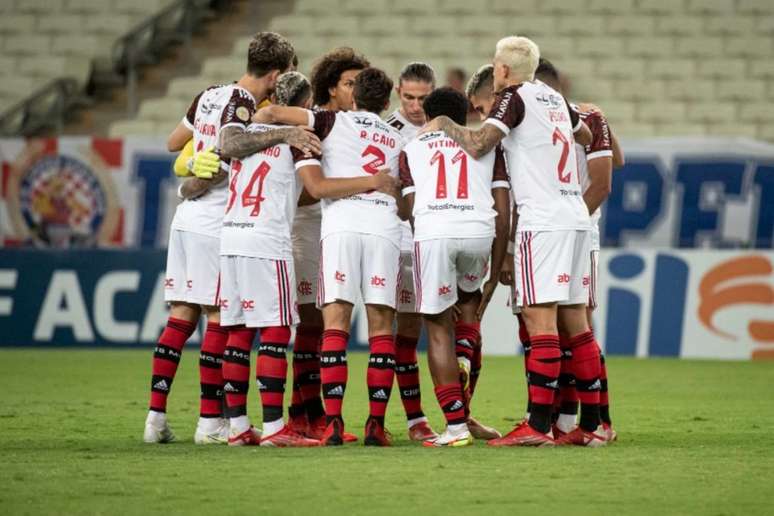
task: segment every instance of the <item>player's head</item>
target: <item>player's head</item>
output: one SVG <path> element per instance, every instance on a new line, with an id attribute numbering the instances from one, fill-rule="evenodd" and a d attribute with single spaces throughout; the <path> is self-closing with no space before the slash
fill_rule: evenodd
<path id="1" fill-rule="evenodd" d="M 494 88 L 494 78 L 493 73 L 494 67 L 490 64 L 486 64 L 479 68 L 470 79 L 466 87 L 466 95 L 469 101 L 482 120 L 484 120 L 490 112 L 495 99 Z"/>
<path id="2" fill-rule="evenodd" d="M 393 82 L 381 69 L 369 67 L 359 73 L 354 82 L 353 91 L 354 109 L 366 111 L 378 114 L 385 110 L 389 105 L 390 96 L 393 86 Z"/>
<path id="3" fill-rule="evenodd" d="M 255 78 L 264 79 L 269 92 L 273 91 L 278 76 L 291 68 L 295 55 L 295 50 L 289 41 L 281 35 L 271 32 L 259 32 L 253 36 L 248 49 L 247 73 Z"/>
<path id="4" fill-rule="evenodd" d="M 301 73 L 294 71 L 290 71 L 279 76 L 273 97 L 273 102 L 279 105 L 308 108 L 310 108 L 312 103 L 312 89 L 309 80 Z"/>
<path id="5" fill-rule="evenodd" d="M 435 74 L 433 69 L 428 64 L 420 62 L 412 62 L 405 66 L 400 74 L 398 85 L 396 89 L 401 105 L 401 110 L 404 116 L 412 123 L 419 126 L 425 122 L 425 114 L 422 107 L 424 101 L 433 90 L 435 86 Z"/>
<path id="6" fill-rule="evenodd" d="M 451 87 L 442 87 L 435 90 L 427 96 L 423 104 L 423 109 L 428 120 L 445 115 L 459 125 L 465 125 L 466 123 L 468 108 L 468 102 L 464 94 Z"/>
<path id="7" fill-rule="evenodd" d="M 535 73 L 535 78 L 541 81 L 562 94 L 562 86 L 559 73 L 555 66 L 548 60 L 541 57 Z"/>
<path id="8" fill-rule="evenodd" d="M 360 71 L 368 67 L 370 63 L 365 57 L 357 53 L 351 47 L 340 47 L 329 52 L 321 57 L 314 66 L 311 73 L 311 82 L 314 93 L 314 103 L 319 106 L 323 106 L 332 110 L 338 110 L 347 111 L 352 109 L 352 92 L 355 79 Z"/>
<path id="9" fill-rule="evenodd" d="M 461 92 L 465 90 L 464 89 L 466 74 L 462 68 L 455 67 L 447 70 L 446 76 L 446 80 L 447 86 L 451 87 L 456 90 Z"/>
<path id="10" fill-rule="evenodd" d="M 525 37 L 509 36 L 498 41 L 493 62 L 494 68 L 494 89 L 498 91 L 508 86 L 533 80 L 540 56 L 539 48 L 533 41 Z"/>

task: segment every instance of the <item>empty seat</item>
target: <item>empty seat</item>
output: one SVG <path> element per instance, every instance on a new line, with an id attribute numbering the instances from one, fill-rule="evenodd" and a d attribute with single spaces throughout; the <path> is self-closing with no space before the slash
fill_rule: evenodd
<path id="1" fill-rule="evenodd" d="M 186 113 L 190 103 L 177 99 L 163 97 L 161 98 L 149 99 L 142 102 L 138 114 L 138 118 L 157 121 L 174 122 L 179 121 Z M 172 125 L 169 130 L 174 128 Z"/>
<path id="2" fill-rule="evenodd" d="M 165 133 L 151 120 L 120 120 L 122 121 L 113 122 L 109 129 L 109 136 L 113 138 L 127 136 L 139 136 L 160 135 Z"/>

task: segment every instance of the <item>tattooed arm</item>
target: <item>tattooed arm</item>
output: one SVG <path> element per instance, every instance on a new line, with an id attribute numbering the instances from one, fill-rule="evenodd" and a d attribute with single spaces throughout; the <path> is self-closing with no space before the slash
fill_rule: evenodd
<path id="1" fill-rule="evenodd" d="M 301 151 L 306 155 L 310 156 L 314 153 L 321 153 L 320 141 L 314 133 L 299 127 L 279 128 L 259 133 L 248 132 L 237 126 L 230 126 L 223 129 L 220 134 L 219 155 L 223 158 L 242 158 L 267 148 L 281 143 L 285 143 Z"/>
<path id="2" fill-rule="evenodd" d="M 212 179 L 189 178 L 182 183 L 179 189 L 179 195 L 184 199 L 193 199 L 202 195 L 215 186 L 226 180 L 228 175 L 222 170 L 213 175 Z"/>
<path id="3" fill-rule="evenodd" d="M 485 124 L 477 130 L 458 125 L 446 116 L 439 116 L 427 124 L 422 130 L 422 132 L 429 132 L 438 130 L 443 131 L 469 154 L 476 159 L 480 158 L 489 152 L 504 138 L 505 134 L 499 129 L 493 125 L 489 124 Z"/>

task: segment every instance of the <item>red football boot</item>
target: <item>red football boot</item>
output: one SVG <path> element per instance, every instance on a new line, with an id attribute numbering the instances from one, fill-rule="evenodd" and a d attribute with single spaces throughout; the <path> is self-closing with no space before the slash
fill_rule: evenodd
<path id="1" fill-rule="evenodd" d="M 355 435 L 351 433 L 345 432 L 343 432 L 342 436 L 343 442 L 347 443 L 356 442 L 358 441 L 358 437 Z"/>
<path id="2" fill-rule="evenodd" d="M 602 423 L 602 429 L 608 443 L 612 442 L 617 441 L 617 432 L 613 429 L 611 425 L 607 423 Z"/>
<path id="3" fill-rule="evenodd" d="M 413 425 L 408 429 L 408 435 L 409 439 L 413 441 L 417 441 L 421 442 L 438 438 L 438 434 L 432 429 L 426 421 L 420 421 Z"/>
<path id="4" fill-rule="evenodd" d="M 320 440 L 324 446 L 338 446 L 343 445 L 344 423 L 342 419 L 337 417 L 332 419 L 326 426 L 325 430 Z"/>
<path id="5" fill-rule="evenodd" d="M 252 426 L 249 429 L 235 436 L 229 436 L 228 443 L 229 446 L 258 446 L 261 442 L 261 433 Z"/>
<path id="6" fill-rule="evenodd" d="M 527 421 L 524 421 L 517 426 L 508 434 L 500 438 L 489 440 L 486 445 L 493 446 L 530 446 L 535 447 L 554 446 L 554 441 L 551 435 L 542 433 L 532 428 Z"/>
<path id="7" fill-rule="evenodd" d="M 314 447 L 322 445 L 319 440 L 308 438 L 301 434 L 293 430 L 286 424 L 280 431 L 261 439 L 260 446 L 275 447 Z"/>
<path id="8" fill-rule="evenodd" d="M 305 414 L 297 416 L 289 417 L 287 424 L 288 427 L 295 432 L 302 435 L 306 435 L 307 437 L 314 438 L 314 437 L 308 435 L 310 425 Z"/>
<path id="9" fill-rule="evenodd" d="M 327 427 L 324 415 L 308 423 L 307 430 L 305 433 L 306 436 L 312 439 L 322 440 L 323 435 Z"/>
<path id="10" fill-rule="evenodd" d="M 392 445 L 390 437 L 388 437 L 389 433 L 384 429 L 383 425 L 373 418 L 369 418 L 366 423 L 365 428 L 364 446 L 379 446 L 386 447 Z"/>
<path id="11" fill-rule="evenodd" d="M 589 432 L 577 426 L 574 430 L 557 439 L 556 444 L 558 446 L 570 446 L 568 445 L 582 446 L 595 448 L 605 446 L 607 443 L 606 437 L 602 434 L 601 427 L 595 432 Z"/>
<path id="12" fill-rule="evenodd" d="M 558 425 L 554 424 L 552 426 L 552 434 L 555 441 L 567 434 L 567 432 L 565 432 L 558 427 Z"/>

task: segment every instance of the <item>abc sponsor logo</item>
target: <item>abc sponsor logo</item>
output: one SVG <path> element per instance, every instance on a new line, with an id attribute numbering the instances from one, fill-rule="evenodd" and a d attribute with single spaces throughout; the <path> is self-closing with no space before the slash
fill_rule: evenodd
<path id="1" fill-rule="evenodd" d="M 346 280 L 346 274 L 343 273 L 339 271 L 336 271 L 334 277 L 336 281 L 340 283 L 344 283 Z"/>
<path id="2" fill-rule="evenodd" d="M 371 279 L 370 281 L 370 285 L 375 287 L 379 287 L 382 288 L 386 286 L 386 278 L 374 275 Z"/>
<path id="3" fill-rule="evenodd" d="M 298 282 L 297 291 L 299 295 L 312 295 L 312 283 L 306 279 L 302 279 L 302 280 Z"/>

